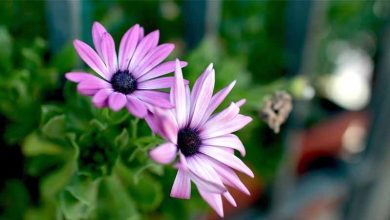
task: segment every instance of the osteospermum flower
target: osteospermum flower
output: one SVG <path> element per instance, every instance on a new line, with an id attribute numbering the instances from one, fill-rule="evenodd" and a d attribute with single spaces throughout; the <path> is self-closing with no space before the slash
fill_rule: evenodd
<path id="1" fill-rule="evenodd" d="M 74 40 L 74 46 L 78 54 L 84 62 L 90 66 L 98 75 L 98 76 L 83 72 L 71 72 L 66 74 L 66 78 L 71 81 L 78 83 L 77 89 L 82 94 L 88 96 L 93 96 L 92 101 L 95 106 L 100 108 L 108 106 L 113 110 L 117 111 L 125 107 L 135 116 L 141 118 L 146 117 L 148 106 L 155 106 L 163 108 L 168 108 L 172 107 L 169 101 L 169 94 L 155 90 L 171 87 L 175 77 L 159 77 L 174 71 L 176 62 L 172 61 L 161 63 L 171 53 L 174 48 L 174 44 L 166 44 L 158 45 L 159 35 L 159 31 L 154 31 L 145 36 L 143 28 L 137 24 L 128 30 L 121 39 L 118 55 L 116 53 L 114 41 L 112 37 L 100 23 L 94 22 L 92 29 L 92 34 L 95 50 L 85 43 L 79 40 Z M 186 62 L 181 62 L 180 65 L 185 66 Z"/>
<path id="2" fill-rule="evenodd" d="M 225 98 L 234 86 L 235 82 L 213 95 L 215 73 L 211 64 L 196 82 L 191 93 L 188 86 L 184 82 L 179 61 L 176 61 L 175 81 L 170 94 L 171 102 L 175 105 L 174 109 L 163 110 L 155 109 L 154 114 L 146 117 L 153 130 L 162 136 L 167 142 L 158 146 L 149 152 L 151 158 L 159 163 L 166 164 L 171 162 L 178 156 L 178 161 L 175 165 L 178 170 L 171 192 L 171 197 L 186 199 L 190 198 L 191 181 L 195 183 L 201 196 L 222 218 L 223 214 L 222 196 L 226 198 L 232 205 L 236 206 L 235 200 L 227 190 L 226 185 L 233 187 L 249 195 L 249 191 L 240 180 L 234 170 L 239 171 L 253 177 L 253 173 L 239 158 L 234 155 L 234 150 L 238 150 L 244 157 L 245 149 L 238 137 L 231 133 L 241 129 L 251 121 L 250 117 L 239 114 L 239 108 L 245 102 L 231 103 L 229 107 L 218 113 L 212 114 Z"/>

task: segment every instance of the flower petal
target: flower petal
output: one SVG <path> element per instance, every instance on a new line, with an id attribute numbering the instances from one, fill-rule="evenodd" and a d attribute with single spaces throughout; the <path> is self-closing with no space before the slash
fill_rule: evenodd
<path id="1" fill-rule="evenodd" d="M 110 108 L 114 111 L 118 111 L 126 105 L 127 99 L 126 101 L 126 96 L 124 94 L 116 92 L 113 92 L 109 97 L 109 104 Z"/>
<path id="2" fill-rule="evenodd" d="M 159 78 L 146 81 L 140 82 L 138 83 L 137 88 L 142 90 L 143 89 L 149 90 L 154 89 L 171 88 L 174 83 L 175 79 L 174 77 L 163 77 Z M 187 81 L 186 81 L 187 83 L 189 82 Z"/>
<path id="3" fill-rule="evenodd" d="M 255 177 L 252 171 L 238 158 L 235 155 L 221 149 L 213 147 L 205 146 L 201 146 L 199 149 L 200 152 L 230 167 L 246 174 L 251 177 Z"/>
<path id="4" fill-rule="evenodd" d="M 96 72 L 101 76 L 106 79 L 108 79 L 109 73 L 107 68 L 104 63 L 98 55 L 90 46 L 81 41 L 77 40 L 76 39 L 73 43 L 76 50 L 81 59 L 88 65 Z"/>
<path id="5" fill-rule="evenodd" d="M 214 193 L 210 193 L 206 191 L 199 189 L 198 190 L 202 198 L 215 210 L 218 215 L 222 218 L 224 217 L 224 213 L 223 208 L 221 195 L 219 194 Z"/>
<path id="6" fill-rule="evenodd" d="M 164 75 L 175 71 L 176 61 L 168 61 L 161 64 L 156 67 L 138 78 L 139 81 L 144 81 Z M 180 67 L 182 68 L 186 66 L 187 66 L 187 62 L 181 61 L 180 62 Z"/>
<path id="7" fill-rule="evenodd" d="M 137 98 L 131 95 L 127 95 L 127 102 L 126 106 L 129 112 L 130 112 L 135 116 L 139 118 L 143 118 L 146 116 L 147 112 L 147 110 L 145 104 Z"/>
<path id="8" fill-rule="evenodd" d="M 187 108 L 185 85 L 180 64 L 180 60 L 176 59 L 175 81 L 175 82 L 171 90 L 172 95 L 175 107 L 177 123 L 180 128 L 184 126 L 187 122 L 187 116 L 186 118 L 187 112 Z"/>
<path id="9" fill-rule="evenodd" d="M 133 56 L 130 62 L 128 69 L 131 73 L 134 70 L 139 63 L 150 50 L 157 46 L 159 38 L 159 31 L 157 30 L 150 33 L 142 39 L 140 43 L 138 44 Z"/>
<path id="10" fill-rule="evenodd" d="M 237 207 L 237 205 L 234 199 L 231 194 L 227 191 L 228 192 L 223 193 L 223 195 L 232 206 Z"/>
<path id="11" fill-rule="evenodd" d="M 153 113 L 152 113 L 149 111 L 147 111 L 147 113 L 144 119 L 145 119 L 146 122 L 151 129 L 153 133 L 158 134 L 160 133 L 158 129 L 158 125 L 154 117 Z"/>
<path id="12" fill-rule="evenodd" d="M 235 105 L 235 103 L 231 103 L 228 108 L 227 108 L 211 117 L 202 127 L 202 131 L 208 131 L 208 132 L 216 130 L 225 128 L 226 123 L 228 123 L 233 119 L 239 114 L 239 110 L 238 106 Z"/>
<path id="13" fill-rule="evenodd" d="M 140 27 L 137 23 L 127 31 L 122 38 L 120 43 L 119 52 L 119 57 L 118 62 L 119 60 L 119 66 L 120 70 L 124 70 L 128 68 L 128 66 L 136 48 L 139 41 L 140 35 Z"/>
<path id="14" fill-rule="evenodd" d="M 136 78 L 138 78 L 146 73 L 162 62 L 163 60 L 167 58 L 174 48 L 174 44 L 166 43 L 168 44 L 163 44 L 158 46 L 150 51 L 140 62 L 136 68 L 134 69 L 133 73 Z"/>
<path id="15" fill-rule="evenodd" d="M 141 100 L 154 106 L 155 106 L 163 108 L 172 108 L 172 104 L 169 101 L 169 94 L 164 92 L 155 91 L 143 90 L 137 90 L 132 94 Z"/>
<path id="16" fill-rule="evenodd" d="M 93 97 L 92 100 L 93 103 L 96 107 L 101 108 L 107 106 L 107 100 L 110 95 L 113 91 L 114 90 L 110 88 L 108 89 L 102 89 L 97 92 Z"/>
<path id="17" fill-rule="evenodd" d="M 194 156 L 188 157 L 186 159 L 189 172 L 191 178 L 197 186 L 199 188 L 205 191 L 207 191 L 213 193 L 222 193 L 226 191 L 226 189 L 222 181 L 219 177 L 215 170 L 211 166 L 207 159 L 201 158 L 196 155 L 192 155 Z"/>
<path id="18" fill-rule="evenodd" d="M 139 31 L 139 38 L 138 43 L 141 42 L 141 41 L 144 37 L 144 29 L 141 25 Z"/>
<path id="19" fill-rule="evenodd" d="M 183 199 L 189 199 L 191 196 L 191 185 L 190 178 L 186 172 L 181 169 L 178 169 L 178 170 L 174 183 L 172 187 L 171 194 L 170 192 L 171 197 Z"/>
<path id="20" fill-rule="evenodd" d="M 193 102 L 192 100 L 191 113 L 191 121 L 190 126 L 194 128 L 198 127 L 200 124 L 203 118 L 205 111 L 206 111 L 211 99 L 213 92 L 215 80 L 215 73 L 214 69 L 209 70 L 211 71 L 206 71 L 204 80 L 203 82 L 195 83 L 195 84 L 199 85 L 198 89 L 193 90 L 191 95 Z M 202 80 L 203 79 L 198 79 L 197 82 Z"/>
<path id="21" fill-rule="evenodd" d="M 246 99 L 242 99 L 237 102 L 236 103 L 237 106 L 240 107 L 246 103 Z"/>
<path id="22" fill-rule="evenodd" d="M 191 99 L 193 103 L 195 100 L 195 94 L 199 93 L 199 91 L 208 75 L 212 72 L 210 71 L 213 70 L 213 63 L 210 63 L 203 73 L 199 76 L 194 85 L 192 90 Z"/>
<path id="23" fill-rule="evenodd" d="M 97 52 L 100 57 L 102 57 L 101 44 L 102 40 L 101 38 L 104 33 L 107 32 L 105 28 L 98 22 L 94 22 L 92 28 L 92 36 L 94 45 Z"/>
<path id="24" fill-rule="evenodd" d="M 218 92 L 211 98 L 210 103 L 203 117 L 201 124 L 208 120 L 211 115 L 223 101 L 230 92 L 236 83 L 236 81 L 233 81 L 233 82 L 229 84 L 230 85 L 226 87 Z"/>
<path id="25" fill-rule="evenodd" d="M 106 88 L 111 88 L 111 84 L 97 77 L 91 75 L 88 79 L 89 80 L 84 80 L 80 82 L 77 86 L 77 89 L 81 94 L 91 96 L 89 95 L 93 95 L 101 89 Z"/>
<path id="26" fill-rule="evenodd" d="M 174 159 L 176 155 L 177 151 L 177 147 L 175 144 L 168 142 L 158 146 L 150 151 L 149 150 L 149 154 L 150 158 L 158 163 L 162 164 L 166 164 L 171 163 Z"/>
<path id="27" fill-rule="evenodd" d="M 212 159 L 205 155 L 200 154 L 199 157 L 206 157 L 212 165 L 212 166 L 218 174 L 224 184 L 228 185 L 235 188 L 248 195 L 250 195 L 250 193 L 246 186 L 242 183 L 237 174 L 229 167 L 218 161 L 214 159 Z"/>
<path id="28" fill-rule="evenodd" d="M 225 147 L 234 149 L 238 150 L 241 154 L 243 156 L 245 156 L 246 152 L 244 147 L 242 143 L 238 137 L 236 135 L 232 134 L 227 134 L 227 135 L 216 137 L 208 139 L 203 139 L 202 141 L 202 145 L 209 146 Z"/>
<path id="29" fill-rule="evenodd" d="M 118 69 L 117 61 L 117 57 L 115 48 L 115 44 L 113 39 L 111 35 L 107 32 L 104 32 L 102 36 L 101 48 L 102 56 L 103 60 L 106 65 L 108 69 L 108 76 L 107 74 L 108 79 L 111 79 L 111 77 Z"/>
<path id="30" fill-rule="evenodd" d="M 186 122 L 188 123 L 190 119 L 191 103 L 191 94 L 190 90 L 189 85 L 187 85 L 185 86 L 186 96 Z"/>
<path id="31" fill-rule="evenodd" d="M 70 81 L 78 83 L 82 81 L 92 79 L 90 78 L 95 78 L 97 77 L 92 74 L 84 72 L 70 72 L 65 75 L 66 79 L 68 79 Z"/>
<path id="32" fill-rule="evenodd" d="M 243 128 L 244 127 L 253 120 L 252 119 L 251 117 L 238 114 L 238 115 L 229 121 L 225 123 L 206 123 L 202 131 L 199 132 L 200 137 L 205 139 L 215 137 L 221 136 L 232 133 Z"/>
<path id="33" fill-rule="evenodd" d="M 162 137 L 163 137 L 168 141 L 173 142 L 171 143 L 177 144 L 177 140 L 178 128 L 177 123 L 171 111 L 169 110 L 164 110 L 155 108 L 154 118 L 154 122 L 157 127 L 157 129 L 156 129 Z"/>

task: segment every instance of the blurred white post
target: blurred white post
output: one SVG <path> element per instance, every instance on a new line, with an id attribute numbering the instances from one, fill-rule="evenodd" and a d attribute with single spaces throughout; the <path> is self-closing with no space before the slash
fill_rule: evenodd
<path id="1" fill-rule="evenodd" d="M 206 33 L 205 33 L 207 38 L 209 38 L 213 39 L 213 41 L 217 39 L 219 30 L 220 19 L 221 13 L 221 1 L 219 0 L 208 0 L 206 3 L 206 17 L 205 21 Z"/>
<path id="2" fill-rule="evenodd" d="M 299 56 L 295 61 L 294 65 L 290 65 L 290 70 L 292 75 L 300 75 L 305 77 L 311 82 L 317 70 L 317 56 L 322 32 L 321 31 L 325 24 L 326 20 L 327 4 L 327 0 L 319 1 L 300 1 L 296 0 L 289 2 L 288 6 L 291 14 L 287 14 L 287 18 L 292 25 L 299 26 L 291 29 L 294 31 L 301 30 L 303 26 L 307 25 L 306 33 L 293 33 L 292 39 L 287 39 L 289 44 L 299 44 L 300 38 L 296 35 L 304 35 L 304 40 L 301 51 L 291 51 L 299 54 L 293 54 Z M 297 165 L 297 160 L 300 153 L 300 142 L 293 138 L 297 132 L 302 131 L 303 122 L 311 110 L 309 101 L 301 101 L 299 102 L 294 102 L 294 106 L 291 123 L 289 125 L 289 131 L 285 141 L 286 145 L 285 159 L 281 166 L 276 178 L 273 190 L 272 207 L 270 215 L 270 219 L 285 219 L 287 216 L 281 211 L 287 204 L 296 187 L 295 169 Z M 308 14 L 307 19 L 304 14 L 304 13 Z M 306 19 L 307 23 L 303 23 Z M 292 37 L 288 35 L 286 37 Z"/>
<path id="3" fill-rule="evenodd" d="M 389 121 L 390 111 L 390 47 L 390 24 L 389 21 L 385 28 L 383 36 L 378 48 L 380 56 L 377 71 L 377 76 L 374 84 L 372 101 L 370 108 L 372 115 L 372 124 L 370 130 L 369 139 L 367 149 L 364 153 L 363 160 L 353 169 L 354 173 L 353 188 L 349 199 L 349 203 L 345 210 L 346 214 L 345 219 L 352 220 L 386 220 L 390 219 L 390 125 Z"/>
<path id="4" fill-rule="evenodd" d="M 82 22 L 81 15 L 81 2 L 78 0 L 50 0 L 46 2 L 46 15 L 48 23 L 50 43 L 50 47 L 53 52 L 58 52 L 66 42 L 70 41 L 70 40 L 81 36 L 81 26 Z"/>

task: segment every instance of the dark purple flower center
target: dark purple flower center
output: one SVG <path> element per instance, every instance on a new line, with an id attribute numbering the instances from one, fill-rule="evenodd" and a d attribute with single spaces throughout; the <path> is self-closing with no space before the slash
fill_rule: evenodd
<path id="1" fill-rule="evenodd" d="M 177 143 L 180 150 L 183 154 L 184 156 L 188 157 L 193 155 L 197 153 L 199 148 L 201 145 L 201 140 L 198 134 L 194 129 L 188 128 L 184 128 L 179 130 Z"/>
<path id="2" fill-rule="evenodd" d="M 121 93 L 125 94 L 129 94 L 133 92 L 137 89 L 137 82 L 129 71 L 125 70 L 126 71 L 122 71 L 120 70 L 114 74 L 111 79 L 111 83 L 114 90 Z"/>

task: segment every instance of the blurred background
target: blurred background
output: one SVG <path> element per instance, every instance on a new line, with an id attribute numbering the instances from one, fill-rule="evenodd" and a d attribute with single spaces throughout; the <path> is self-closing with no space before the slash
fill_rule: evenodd
<path id="1" fill-rule="evenodd" d="M 64 74 L 75 69 L 86 69 L 73 49 L 72 40 L 78 38 L 91 44 L 91 26 L 94 21 L 100 21 L 118 42 L 125 31 L 137 22 L 148 32 L 159 29 L 162 42 L 172 42 L 177 46 L 170 59 L 178 57 L 189 62 L 189 66 L 182 71 L 192 83 L 209 63 L 213 62 L 216 70 L 216 88 L 220 89 L 237 78 L 237 84 L 225 104 L 244 98 L 248 100 L 242 111 L 253 117 L 254 121 L 238 133 L 247 150 L 247 156 L 243 160 L 255 171 L 256 179 L 241 177 L 253 195 L 249 197 L 232 190 L 238 205 L 236 209 L 225 203 L 226 219 L 308 219 L 390 220 L 390 41 L 390 2 L 386 0 L 310 1 L 293 0 L 287 1 L 211 0 L 175 1 L 84 1 L 70 0 L 36 1 L 20 1 L 2 0 L 0 7 L 0 219 L 218 219 L 216 215 L 200 198 L 194 188 L 191 200 L 170 199 L 169 194 L 176 170 L 152 163 L 146 156 L 147 150 L 162 141 L 151 133 L 144 122 L 134 119 L 123 111 L 117 113 L 92 107 L 90 99 L 77 94 L 74 84 L 65 81 Z M 293 99 L 293 110 L 277 134 L 269 128 L 261 114 L 265 101 L 278 91 L 287 91 Z"/>

